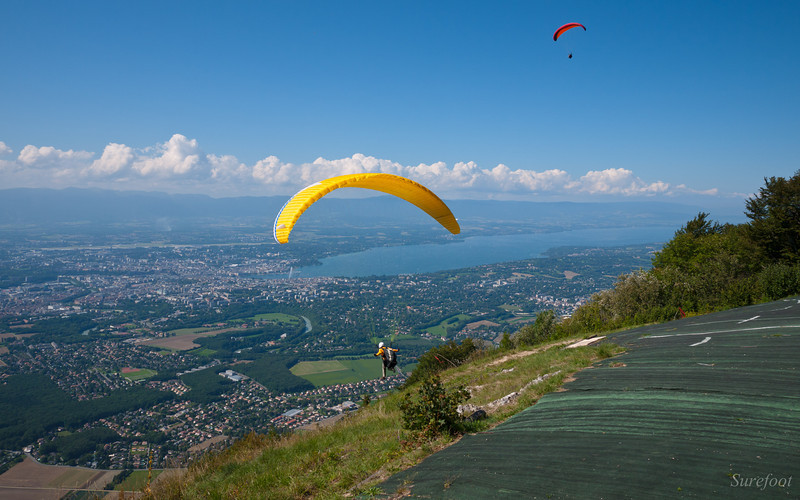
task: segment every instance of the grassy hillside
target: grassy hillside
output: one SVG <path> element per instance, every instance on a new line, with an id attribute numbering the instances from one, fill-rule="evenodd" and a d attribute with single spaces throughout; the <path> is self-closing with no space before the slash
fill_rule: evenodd
<path id="1" fill-rule="evenodd" d="M 435 451 L 453 443 L 458 437 L 444 436 L 428 439 L 418 433 L 404 429 L 399 405 L 405 392 L 416 395 L 419 383 L 403 390 L 391 393 L 327 426 L 283 436 L 250 435 L 220 453 L 207 456 L 191 466 L 184 475 L 165 476 L 155 483 L 147 498 L 169 499 L 190 498 L 341 498 L 351 496 L 380 494 L 375 485 L 393 473 L 411 466 Z M 616 346 L 607 344 L 569 349 L 564 347 L 578 338 L 550 342 L 533 349 L 479 351 L 470 361 L 441 373 L 441 379 L 447 388 L 463 386 L 470 390 L 469 403 L 486 409 L 489 418 L 468 424 L 468 433 L 488 429 L 517 412 L 535 403 L 543 394 L 555 390 L 575 372 L 620 351 Z M 517 397 L 505 398 L 515 392 Z"/>

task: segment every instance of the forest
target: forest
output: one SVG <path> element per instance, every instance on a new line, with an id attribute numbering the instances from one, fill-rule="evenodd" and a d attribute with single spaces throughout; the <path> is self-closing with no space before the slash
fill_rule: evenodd
<path id="1" fill-rule="evenodd" d="M 3 387 L 0 409 L 0 422 L 4 422 L 0 430 L 0 449 L 19 449 L 28 444 L 34 442 L 48 431 L 61 427 L 75 429 L 88 422 L 132 409 L 145 408 L 173 398 L 175 394 L 150 390 L 142 386 L 115 391 L 107 397 L 86 401 L 77 401 L 71 398 L 44 374 L 28 374 L 8 377 Z"/>

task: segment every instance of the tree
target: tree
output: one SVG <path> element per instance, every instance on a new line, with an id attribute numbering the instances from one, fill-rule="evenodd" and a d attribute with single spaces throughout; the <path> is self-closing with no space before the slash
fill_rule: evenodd
<path id="1" fill-rule="evenodd" d="M 553 337 L 556 331 L 556 318 L 554 310 L 548 310 L 542 312 L 537 315 L 534 324 L 525 326 L 515 333 L 512 339 L 516 346 L 527 344 L 532 345 L 547 340 Z"/>
<path id="2" fill-rule="evenodd" d="M 709 213 L 700 212 L 697 216 L 675 232 L 674 236 L 653 258 L 652 263 L 654 268 L 661 268 L 671 265 L 687 270 L 694 264 L 706 260 L 714 250 L 706 244 L 710 238 L 723 232 L 722 226 L 715 222 L 708 220 Z"/>
<path id="3" fill-rule="evenodd" d="M 758 194 L 746 201 L 746 209 L 745 214 L 750 220 L 749 227 L 751 236 L 765 252 L 771 260 L 793 263 L 800 263 L 800 169 L 788 180 L 781 177 L 775 177 L 765 178 L 765 186 L 760 189 Z"/>
<path id="4" fill-rule="evenodd" d="M 750 223 L 737 225 L 716 223 L 710 220 L 708 213 L 701 212 L 676 232 L 673 238 L 652 258 L 652 270 L 621 276 L 614 288 L 594 294 L 590 301 L 577 309 L 570 318 L 557 327 L 566 334 L 600 331 L 624 326 L 673 319 L 678 311 L 708 312 L 747 305 L 763 300 L 772 300 L 800 293 L 800 170 L 791 179 L 765 178 L 765 187 L 746 203 Z M 529 331 L 519 331 L 518 335 L 536 335 L 533 326 Z"/>
<path id="5" fill-rule="evenodd" d="M 661 284 L 658 301 L 641 305 L 664 307 L 663 314 L 678 307 L 704 311 L 747 305 L 753 301 L 749 282 L 759 271 L 763 265 L 763 253 L 744 225 L 718 224 L 707 219 L 708 214 L 702 212 L 675 233 L 675 237 L 664 246 L 652 259 L 653 269 L 646 274 L 656 277 Z M 650 320 L 658 320 L 657 315 L 648 314 Z"/>
<path id="6" fill-rule="evenodd" d="M 721 226 L 716 222 L 712 222 L 706 218 L 710 215 L 705 212 L 699 212 L 697 216 L 676 232 L 676 235 L 687 234 L 696 237 L 704 236 L 721 232 Z"/>

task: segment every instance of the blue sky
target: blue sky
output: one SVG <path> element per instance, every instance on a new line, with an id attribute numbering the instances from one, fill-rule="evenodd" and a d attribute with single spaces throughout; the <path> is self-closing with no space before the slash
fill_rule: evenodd
<path id="1" fill-rule="evenodd" d="M 796 26 L 800 13 L 798 1 L 649 1 L 391 2 L 387 1 L 251 2 L 81 2 L 5 0 L 0 7 L 0 187 L 92 187 L 202 193 L 218 196 L 291 194 L 315 180 L 345 173 L 379 171 L 406 175 L 448 198 L 608 201 L 624 199 L 690 200 L 704 204 L 737 203 L 758 190 L 765 176 L 792 176 L 800 167 L 800 47 Z M 553 30 L 567 22 L 582 22 L 588 30 L 573 30 L 554 43 Z"/>

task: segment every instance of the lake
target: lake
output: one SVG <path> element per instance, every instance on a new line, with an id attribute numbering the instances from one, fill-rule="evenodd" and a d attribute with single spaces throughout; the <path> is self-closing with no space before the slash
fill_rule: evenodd
<path id="1" fill-rule="evenodd" d="M 562 246 L 576 246 L 609 247 L 636 244 L 663 244 L 672 238 L 676 229 L 673 225 L 659 226 L 589 229 L 547 233 L 512 235 L 468 237 L 460 240 L 457 236 L 451 244 L 428 244 L 374 248 L 361 252 L 334 256 L 320 260 L 322 265 L 293 269 L 292 277 L 306 277 L 333 276 L 356 277 L 425 273 L 540 257 L 549 249 Z M 286 278 L 288 275 L 273 275 L 272 278 Z"/>

